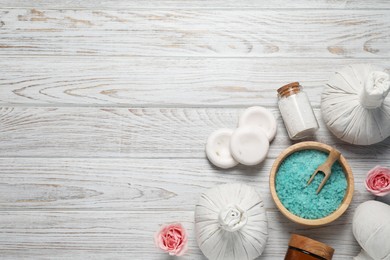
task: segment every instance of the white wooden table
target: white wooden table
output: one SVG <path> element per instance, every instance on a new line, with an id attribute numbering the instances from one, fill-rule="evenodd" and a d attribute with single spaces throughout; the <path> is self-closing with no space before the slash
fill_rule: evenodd
<path id="1" fill-rule="evenodd" d="M 319 108 L 321 91 L 331 72 L 349 63 L 373 63 L 390 69 L 390 2 L 386 0 L 275 0 L 271 1 L 253 0 L 195 0 L 105 1 L 81 0 L 59 1 L 0 0 L 0 259 L 169 259 L 154 247 L 153 235 L 162 223 L 181 221 L 189 231 L 189 253 L 182 259 L 204 259 L 195 242 L 193 211 L 200 194 L 216 184 L 242 182 L 256 186 L 264 199 L 269 221 L 269 239 L 262 259 L 282 259 L 291 233 L 295 232 L 328 243 L 336 249 L 334 259 L 349 259 L 360 251 L 352 234 L 351 223 L 354 210 L 361 202 L 374 198 L 364 190 L 364 177 L 367 171 L 378 164 L 390 166 L 390 140 L 368 147 L 347 145 L 331 135 L 322 122 Z M 356 189 L 353 202 L 347 212 L 333 224 L 319 228 L 309 228 L 293 224 L 279 213 L 270 197 L 268 178 L 271 165 L 278 154 L 292 143 L 288 138 L 276 106 L 276 88 L 293 81 L 298 81 L 305 86 L 322 126 L 314 139 L 337 147 L 349 161 L 354 171 Z M 239 167 L 226 171 L 211 166 L 204 155 L 205 138 L 214 130 L 223 127 L 234 128 L 241 110 L 253 105 L 269 107 L 278 119 L 278 132 L 265 163 L 256 167 Z"/>

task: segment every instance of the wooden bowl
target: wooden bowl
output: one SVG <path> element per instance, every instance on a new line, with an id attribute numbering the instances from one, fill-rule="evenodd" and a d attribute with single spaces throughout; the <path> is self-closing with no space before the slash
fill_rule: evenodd
<path id="1" fill-rule="evenodd" d="M 302 218 L 292 213 L 285 208 L 279 199 L 276 192 L 275 183 L 275 178 L 280 165 L 289 155 L 295 152 L 302 150 L 307 150 L 312 149 L 321 151 L 329 153 L 332 148 L 325 144 L 317 142 L 307 141 L 309 142 L 301 142 L 291 146 L 284 150 L 278 157 L 275 161 L 272 167 L 270 177 L 270 188 L 272 197 L 276 205 L 283 215 L 294 222 L 305 225 L 310 226 L 318 226 L 327 224 L 332 222 L 341 216 L 345 212 L 349 205 L 352 199 L 354 190 L 354 183 L 352 171 L 348 163 L 345 158 L 341 155 L 338 161 L 341 165 L 346 177 L 347 181 L 347 187 L 346 194 L 343 200 L 338 209 L 329 215 L 325 217 L 318 219 L 308 219 Z"/>

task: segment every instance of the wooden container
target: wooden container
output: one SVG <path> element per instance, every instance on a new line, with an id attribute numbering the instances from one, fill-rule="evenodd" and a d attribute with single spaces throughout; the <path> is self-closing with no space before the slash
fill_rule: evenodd
<path id="1" fill-rule="evenodd" d="M 354 183 L 352 171 L 348 163 L 345 158 L 341 154 L 339 161 L 345 174 L 347 181 L 347 187 L 346 194 L 343 200 L 338 209 L 329 215 L 325 217 L 318 219 L 305 219 L 293 214 L 285 208 L 279 199 L 277 195 L 275 184 L 275 178 L 280 165 L 289 155 L 295 152 L 302 150 L 309 150 L 313 149 L 329 153 L 332 148 L 328 145 L 317 142 L 310 141 L 306 142 L 301 142 L 291 146 L 284 150 L 278 157 L 275 161 L 272 167 L 270 175 L 270 187 L 271 195 L 277 207 L 281 212 L 281 213 L 294 222 L 305 225 L 310 226 L 319 226 L 327 224 L 332 222 L 341 216 L 345 212 L 349 205 L 352 199 L 354 190 Z"/>
<path id="2" fill-rule="evenodd" d="M 292 234 L 289 243 L 289 247 L 285 256 L 285 260 L 331 260 L 333 256 L 334 250 L 333 248 L 325 244 L 309 238 L 300 235 Z"/>

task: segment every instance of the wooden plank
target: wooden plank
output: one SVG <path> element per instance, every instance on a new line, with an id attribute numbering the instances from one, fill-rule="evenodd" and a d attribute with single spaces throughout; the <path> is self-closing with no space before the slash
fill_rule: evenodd
<path id="1" fill-rule="evenodd" d="M 316 9 L 309 12 L 304 10 L 252 10 L 240 11 L 226 10 L 152 11 L 148 10 L 128 11 L 56 10 L 16 9 L 2 9 L 0 13 L 1 22 L 0 55 L 81 55 L 152 56 L 187 56 L 222 57 L 292 57 L 297 58 L 314 57 L 338 58 L 343 57 L 390 58 L 390 18 L 388 10 L 356 10 L 352 11 L 338 10 L 331 11 Z"/>
<path id="2" fill-rule="evenodd" d="M 0 123 L 1 129 L 0 142 L 2 146 L 0 157 L 107 157 L 168 158 L 179 157 L 204 158 L 204 148 L 206 140 L 209 134 L 217 129 L 225 127 L 230 128 L 236 128 L 238 118 L 243 109 L 197 108 L 122 108 L 57 107 L 1 107 L 0 112 Z M 390 138 L 379 144 L 368 146 L 360 146 L 348 145 L 334 137 L 323 124 L 320 111 L 315 109 L 321 127 L 314 139 L 334 146 L 342 151 L 349 158 L 389 158 L 390 144 Z M 293 143 L 289 140 L 277 108 L 270 108 L 278 123 L 278 132 L 270 147 L 269 158 L 274 158 L 284 149 Z"/>
<path id="3" fill-rule="evenodd" d="M 180 57 L 172 58 L 157 57 L 147 58 L 91 57 L 87 59 L 79 57 L 41 57 L 33 58 L 8 56 L 0 60 L 0 68 L 2 72 L 0 76 L 0 102 L 1 106 L 18 105 L 37 105 L 114 106 L 156 106 L 171 107 L 184 106 L 227 107 L 260 105 L 267 106 L 275 106 L 277 101 L 276 96 L 276 89 L 285 84 L 294 81 L 300 81 L 310 97 L 313 106 L 319 107 L 323 87 L 332 73 L 348 64 L 355 63 L 372 63 L 390 70 L 390 64 L 387 59 L 293 59 L 271 58 L 267 59 L 253 58 L 184 58 Z"/>
<path id="4" fill-rule="evenodd" d="M 160 259 L 168 256 L 161 253 L 155 247 L 153 243 L 153 235 L 163 223 L 179 221 L 183 223 L 189 233 L 189 253 L 182 259 L 205 259 L 196 245 L 193 218 L 193 212 L 189 211 L 165 212 L 147 212 L 99 211 L 34 212 L 24 211 L 10 211 L 8 212 L 0 212 L 0 232 L 5 235 L 0 236 L 0 248 L 3 259 L 11 258 L 68 259 L 110 258 L 121 259 Z M 360 249 L 353 237 L 351 223 L 353 214 L 349 212 L 331 225 L 320 228 L 313 228 L 301 226 L 292 223 L 276 211 L 268 211 L 269 229 L 269 237 L 262 259 L 271 260 L 282 259 L 286 251 L 290 233 L 299 233 L 327 243 L 335 248 L 334 259 L 349 259 L 353 256 L 357 255 Z"/>
<path id="5" fill-rule="evenodd" d="M 302 0 L 286 1 L 282 0 L 264 1 L 243 0 L 239 1 L 229 0 L 210 0 L 206 1 L 198 0 L 189 0 L 185 1 L 175 0 L 150 0 L 146 1 L 138 0 L 127 1 L 109 0 L 102 1 L 86 0 L 57 1 L 55 0 L 36 0 L 32 1 L 28 0 L 1 0 L 0 2 L 2 7 L 15 8 L 33 8 L 56 9 L 97 9 L 112 10 L 135 9 L 145 8 L 149 9 L 167 9 L 171 8 L 188 9 L 204 9 L 208 8 L 223 9 L 238 9 L 268 8 L 283 9 L 287 8 L 292 9 L 298 8 L 300 9 L 321 8 L 332 9 L 336 8 L 351 9 L 372 9 L 389 8 L 389 3 L 385 0 L 369 0 L 371 1 L 358 0 L 351 1 L 345 0 Z"/>
<path id="6" fill-rule="evenodd" d="M 239 166 L 229 170 L 221 170 L 214 167 L 205 159 L 101 159 L 21 158 L 0 158 L 0 211 L 13 210 L 135 210 L 143 211 L 154 210 L 172 211 L 193 210 L 201 193 L 218 184 L 238 182 L 256 186 L 261 194 L 267 208 L 275 209 L 269 190 L 269 172 L 275 159 L 269 158 L 261 165 L 254 167 Z M 348 160 L 354 172 L 356 190 L 352 208 L 362 202 L 374 197 L 364 190 L 364 183 L 366 173 L 376 165 L 386 165 L 387 160 L 357 158 Z"/>

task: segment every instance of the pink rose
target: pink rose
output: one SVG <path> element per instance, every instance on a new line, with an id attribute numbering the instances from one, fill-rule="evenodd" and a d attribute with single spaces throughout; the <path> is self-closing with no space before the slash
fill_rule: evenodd
<path id="1" fill-rule="evenodd" d="M 366 189 L 376 196 L 385 196 L 385 195 L 390 193 L 390 169 L 385 167 L 377 166 L 376 166 L 368 172 L 365 182 Z"/>
<path id="2" fill-rule="evenodd" d="M 187 234 L 185 228 L 179 223 L 173 223 L 175 224 L 163 225 L 161 228 L 154 236 L 156 246 L 169 253 L 169 255 L 174 255 L 181 256 L 186 252 L 187 248 Z"/>

